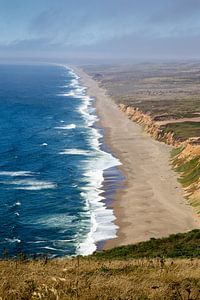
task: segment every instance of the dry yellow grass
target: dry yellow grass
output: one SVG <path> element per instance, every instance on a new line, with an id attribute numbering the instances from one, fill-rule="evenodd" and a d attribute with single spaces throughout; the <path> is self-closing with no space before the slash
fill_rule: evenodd
<path id="1" fill-rule="evenodd" d="M 47 261 L 25 261 L 27 262 L 3 261 L 0 262 L 0 272 L 1 276 L 0 287 L 0 299 L 4 300 L 33 299 L 46 299 L 50 300 L 69 299 L 81 299 L 85 300 L 102 299 L 108 300 L 109 299 L 153 299 L 157 300 L 162 299 L 200 299 L 200 259 L 188 260 L 175 260 L 169 259 L 165 261 L 159 259 L 149 260 L 144 259 L 130 260 L 100 260 L 89 258 L 57 260 Z"/>

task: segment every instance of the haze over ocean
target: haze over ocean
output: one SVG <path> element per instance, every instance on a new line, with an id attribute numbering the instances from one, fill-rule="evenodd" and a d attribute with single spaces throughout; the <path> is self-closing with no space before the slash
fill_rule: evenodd
<path id="1" fill-rule="evenodd" d="M 86 89 L 79 84 L 78 78 L 71 69 L 64 66 L 44 65 L 37 66 L 7 65 L 0 65 L 0 109 L 1 113 L 0 124 L 0 134 L 1 138 L 0 151 L 0 203 L 1 207 L 0 216 L 0 255 L 6 250 L 13 256 L 20 252 L 28 254 L 48 254 L 52 257 L 77 254 L 90 254 L 96 249 L 96 243 L 105 239 L 114 237 L 116 233 L 116 227 L 113 223 L 114 217 L 112 210 L 107 208 L 102 200 L 103 176 L 104 170 L 120 164 L 110 153 L 102 150 L 101 142 L 102 134 L 101 129 L 95 128 L 94 124 L 97 120 L 92 104 L 94 99 L 86 95 Z M 109 176 L 115 177 L 111 171 Z"/>

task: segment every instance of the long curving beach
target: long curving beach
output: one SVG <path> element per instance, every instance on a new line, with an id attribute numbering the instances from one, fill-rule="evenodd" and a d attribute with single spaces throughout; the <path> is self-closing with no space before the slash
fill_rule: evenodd
<path id="1" fill-rule="evenodd" d="M 116 246 L 130 244 L 146 240 L 153 237 L 157 238 L 167 236 L 172 233 L 185 232 L 199 227 L 199 220 L 194 214 L 191 207 L 187 203 L 183 195 L 183 191 L 180 185 L 177 181 L 177 174 L 171 169 L 170 162 L 170 147 L 153 139 L 146 134 L 140 126 L 128 119 L 126 115 L 119 111 L 118 107 L 107 94 L 105 90 L 98 86 L 98 83 L 89 76 L 80 68 L 74 67 L 75 72 L 80 76 L 83 84 L 88 87 L 88 94 L 95 97 L 97 113 L 100 119 L 100 124 L 105 130 L 105 141 L 114 155 L 123 163 L 121 167 L 126 179 L 124 183 L 125 188 L 117 191 L 112 206 L 116 219 L 116 223 L 119 227 L 117 235 L 117 238 L 107 241 L 104 248 L 110 248 Z"/>

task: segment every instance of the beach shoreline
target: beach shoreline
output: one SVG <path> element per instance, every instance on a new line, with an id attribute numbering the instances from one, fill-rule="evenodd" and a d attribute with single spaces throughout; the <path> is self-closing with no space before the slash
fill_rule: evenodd
<path id="1" fill-rule="evenodd" d="M 116 219 L 115 223 L 118 227 L 117 237 L 105 242 L 104 249 L 108 249 L 114 247 L 123 245 L 132 244 L 152 238 L 164 237 L 174 233 L 185 232 L 199 227 L 198 219 L 184 198 L 182 189 L 180 185 L 177 181 L 177 174 L 172 170 L 169 162 L 170 154 L 170 147 L 153 139 L 143 132 L 142 127 L 131 121 L 119 110 L 117 106 L 107 94 L 105 90 L 99 87 L 98 83 L 94 80 L 80 68 L 72 66 L 75 72 L 80 77 L 81 83 L 88 88 L 88 95 L 95 97 L 95 102 L 96 112 L 100 120 L 99 122 L 104 130 L 104 141 L 111 151 L 114 156 L 123 164 L 118 167 L 123 173 L 125 177 L 124 184 L 125 188 L 117 190 L 113 202 L 111 206 L 114 212 Z"/>

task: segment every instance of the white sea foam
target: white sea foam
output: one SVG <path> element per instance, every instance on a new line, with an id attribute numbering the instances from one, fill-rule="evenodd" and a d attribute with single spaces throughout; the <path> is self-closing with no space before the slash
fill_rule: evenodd
<path id="1" fill-rule="evenodd" d="M 11 243 L 21 243 L 21 240 L 16 238 L 10 239 L 11 238 L 6 238 L 5 240 Z"/>
<path id="2" fill-rule="evenodd" d="M 69 92 L 71 93 L 61 93 L 57 94 L 57 96 L 66 97 L 68 96 L 71 97 L 75 96 L 75 93 L 73 92 Z"/>
<path id="3" fill-rule="evenodd" d="M 56 184 L 51 182 L 44 181 L 40 181 L 35 179 L 31 180 L 21 180 L 9 181 L 3 182 L 6 184 L 13 185 L 13 188 L 17 190 L 39 190 L 48 189 L 52 189 L 56 188 Z"/>
<path id="4" fill-rule="evenodd" d="M 60 251 L 60 249 L 55 248 L 47 246 L 42 247 L 43 249 L 55 251 Z"/>
<path id="5" fill-rule="evenodd" d="M 93 253 L 96 249 L 96 243 L 106 239 L 114 238 L 116 235 L 117 227 L 114 223 L 115 217 L 112 210 L 107 208 L 103 201 L 104 197 L 101 195 L 103 191 L 103 180 L 104 182 L 103 174 L 104 170 L 122 164 L 109 153 L 104 152 L 100 148 L 101 144 L 99 140 L 102 136 L 97 129 L 92 127 L 98 118 L 95 114 L 95 110 L 92 106 L 94 99 L 86 95 L 86 88 L 80 86 L 79 84 L 78 77 L 71 68 L 70 73 L 73 77 L 70 87 L 71 86 L 75 94 L 83 100 L 78 110 L 81 115 L 84 119 L 86 126 L 89 127 L 90 132 L 90 136 L 89 140 L 92 148 L 91 154 L 88 158 L 87 165 L 83 180 L 87 182 L 86 186 L 82 188 L 81 196 L 85 199 L 86 206 L 90 213 L 90 223 L 91 227 L 90 231 L 86 237 L 77 243 L 77 254 L 86 255 Z M 66 155 L 72 152 L 76 153 L 75 148 L 70 150 L 65 150 Z"/>
<path id="6" fill-rule="evenodd" d="M 49 145 L 47 143 L 43 143 L 43 144 L 41 145 L 45 147 Z"/>
<path id="7" fill-rule="evenodd" d="M 91 153 L 90 151 L 78 149 L 66 149 L 64 150 L 58 154 L 65 155 L 90 155 Z"/>
<path id="8" fill-rule="evenodd" d="M 47 228 L 58 228 L 58 230 L 62 233 L 64 233 L 66 231 L 68 231 L 70 226 L 73 227 L 74 225 L 73 221 L 77 218 L 74 216 L 69 216 L 65 214 L 56 214 L 54 215 L 49 215 L 41 217 L 39 217 L 36 219 L 31 219 L 26 223 L 31 224 L 39 224 L 44 227 Z"/>
<path id="9" fill-rule="evenodd" d="M 22 176 L 20 177 L 33 176 L 34 174 L 34 173 L 29 171 L 0 171 L 0 176 L 7 176 L 14 177 L 18 177 Z"/>
<path id="10" fill-rule="evenodd" d="M 19 201 L 15 203 L 12 205 L 8 207 L 13 208 L 17 206 L 21 206 L 21 203 Z"/>
<path id="11" fill-rule="evenodd" d="M 93 99 L 87 96 L 83 97 L 82 97 L 84 101 L 83 102 L 78 109 L 78 110 L 84 118 L 86 125 L 90 127 L 93 126 L 94 123 L 98 121 L 98 117 L 96 115 L 92 114 L 89 112 L 89 108 L 93 100 Z"/>
<path id="12" fill-rule="evenodd" d="M 75 129 L 76 128 L 76 124 L 68 124 L 70 125 L 65 125 L 57 127 L 55 127 L 55 129 L 64 130 Z"/>
<path id="13" fill-rule="evenodd" d="M 46 240 L 31 241 L 27 241 L 28 244 L 41 244 L 50 242 L 51 243 L 56 246 L 60 244 L 60 245 L 64 244 L 65 246 L 67 242 L 75 241 L 73 240 L 75 239 L 70 239 L 54 240 L 50 240 L 48 239 Z"/>
<path id="14" fill-rule="evenodd" d="M 103 186 L 103 174 L 104 170 L 120 164 L 121 163 L 110 154 L 99 150 L 98 154 L 96 158 L 91 160 L 88 164 L 87 170 L 84 174 L 88 182 L 87 186 L 83 189 L 82 196 L 86 199 L 88 207 L 90 207 L 90 211 L 92 212 L 91 223 L 92 227 L 90 232 L 85 240 L 79 246 L 78 253 L 82 254 L 87 255 L 93 252 L 96 248 L 96 243 L 106 239 L 114 238 L 116 235 L 117 226 L 113 224 L 115 217 L 112 210 L 107 208 L 103 201 L 101 201 L 105 198 L 101 195 Z M 94 241 L 91 244 L 91 238 Z"/>

